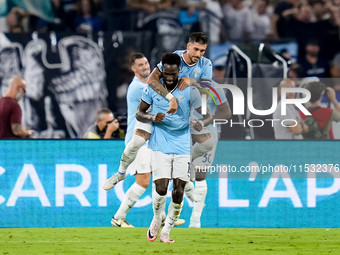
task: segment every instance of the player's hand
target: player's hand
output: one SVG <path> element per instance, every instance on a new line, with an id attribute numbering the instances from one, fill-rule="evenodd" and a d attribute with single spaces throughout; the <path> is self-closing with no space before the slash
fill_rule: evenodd
<path id="1" fill-rule="evenodd" d="M 169 114 L 173 114 L 177 111 L 178 107 L 178 106 L 177 102 L 176 97 L 173 97 L 169 102 L 169 108 L 167 112 Z"/>
<path id="2" fill-rule="evenodd" d="M 165 117 L 165 114 L 163 113 L 158 113 L 152 117 L 152 121 L 156 123 L 160 123 Z"/>
<path id="3" fill-rule="evenodd" d="M 192 124 L 194 129 L 197 131 L 201 131 L 203 128 L 202 121 L 196 121 L 194 122 L 190 122 L 190 124 Z"/>
<path id="4" fill-rule="evenodd" d="M 186 77 L 182 77 L 180 80 L 178 88 L 181 92 L 183 90 L 188 86 L 193 85 L 198 86 L 197 81 L 196 83 L 195 79 Z"/>

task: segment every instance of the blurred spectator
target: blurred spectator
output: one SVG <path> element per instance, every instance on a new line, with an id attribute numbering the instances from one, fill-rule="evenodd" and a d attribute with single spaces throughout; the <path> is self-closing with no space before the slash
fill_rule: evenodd
<path id="1" fill-rule="evenodd" d="M 9 33 L 21 33 L 28 32 L 29 22 L 29 16 L 25 11 L 18 7 L 13 7 L 6 17 L 7 23 L 9 29 Z"/>
<path id="2" fill-rule="evenodd" d="M 329 11 L 330 15 L 331 14 L 330 18 L 333 22 L 335 24 L 339 27 L 340 25 L 340 0 L 331 0 L 326 3 L 326 7 Z"/>
<path id="3" fill-rule="evenodd" d="M 339 33 L 338 28 L 332 19 L 324 19 L 312 21 L 314 16 L 313 9 L 310 5 L 304 4 L 298 8 L 294 8 L 291 14 L 285 16 L 286 24 L 286 35 L 296 39 L 298 44 L 298 59 L 304 58 L 306 46 L 308 42 L 312 39 L 317 40 L 320 48 L 319 51 L 319 57 L 329 60 L 332 58 L 335 52 L 339 50 Z"/>
<path id="4" fill-rule="evenodd" d="M 127 0 L 127 8 L 132 9 L 139 9 L 145 13 L 143 14 L 150 14 L 163 9 L 167 9 L 172 7 L 172 1 L 170 0 Z"/>
<path id="5" fill-rule="evenodd" d="M 127 0 L 127 8 L 130 10 L 139 10 L 136 15 L 137 19 L 135 16 L 136 22 L 136 27 L 140 29 L 144 29 L 144 23 L 147 18 L 158 11 L 162 10 L 169 9 L 172 7 L 172 0 Z"/>
<path id="6" fill-rule="evenodd" d="M 8 19 L 10 27 L 16 27 L 14 26 L 21 27 L 22 32 L 26 32 L 30 33 L 34 31 L 41 33 L 47 32 L 50 24 L 61 22 L 60 18 L 56 20 L 54 14 L 53 5 L 59 3 L 64 0 L 53 0 L 33 1 L 34 3 L 31 1 L 15 0 L 17 1 L 12 0 L 7 2 L 8 9 L 12 11 L 9 14 L 9 19 Z M 16 18 L 16 20 L 13 20 L 12 13 Z M 20 21 L 20 17 L 24 17 L 24 19 Z"/>
<path id="7" fill-rule="evenodd" d="M 213 80 L 220 84 L 224 83 L 226 73 L 226 69 L 225 66 L 221 65 L 215 65 L 213 69 Z"/>
<path id="8" fill-rule="evenodd" d="M 204 33 L 208 35 L 209 41 L 212 43 L 220 43 L 221 41 L 221 30 L 222 24 L 221 20 L 223 19 L 223 13 L 221 5 L 218 0 L 204 0 L 205 6 L 206 11 L 200 12 L 200 14 L 199 18 L 202 29 Z"/>
<path id="9" fill-rule="evenodd" d="M 283 49 L 279 52 L 279 55 L 283 57 L 287 62 L 289 65 L 291 62 L 292 57 L 290 52 L 286 49 L 285 48 Z"/>
<path id="10" fill-rule="evenodd" d="M 286 0 L 284 1 L 278 2 L 274 10 L 274 13 L 271 18 L 271 26 L 273 34 L 274 39 L 276 39 L 288 37 L 287 34 L 287 21 L 284 17 L 288 15 L 295 14 L 297 13 L 297 8 L 300 4 L 300 0 Z"/>
<path id="11" fill-rule="evenodd" d="M 180 8 L 179 20 L 182 25 L 190 25 L 190 29 L 192 32 L 196 32 L 200 30 L 200 26 L 199 22 L 200 16 L 200 10 L 202 10 L 206 8 L 206 3 L 202 0 L 185 0 L 181 1 L 176 1 L 175 6 L 175 7 Z"/>
<path id="12" fill-rule="evenodd" d="M 244 6 L 241 0 L 231 0 L 223 6 L 224 17 L 228 26 L 227 31 L 228 36 L 229 40 L 234 41 L 242 42 L 243 41 L 247 41 L 250 39 L 250 35 L 252 28 L 250 17 L 250 13 L 248 8 Z"/>
<path id="13" fill-rule="evenodd" d="M 326 0 L 308 0 L 308 3 L 311 8 L 312 14 L 311 22 L 316 22 L 321 20 L 325 20 L 330 18 L 329 9 L 328 9 L 326 4 Z"/>
<path id="14" fill-rule="evenodd" d="M 100 17 L 100 13 L 101 14 L 103 10 L 102 8 L 103 4 L 103 0 L 93 0 L 94 2 L 94 7 L 97 12 L 99 15 Z"/>
<path id="15" fill-rule="evenodd" d="M 321 82 L 312 82 L 307 84 L 306 89 L 310 90 L 311 96 L 308 109 L 312 114 L 313 119 L 317 122 L 319 128 L 323 139 L 334 139 L 332 128 L 332 121 L 340 121 L 340 106 L 336 98 L 334 89 L 327 87 Z M 322 107 L 321 102 L 323 95 L 326 92 L 327 99 L 333 104 L 335 109 L 328 107 Z M 300 112 L 301 117 L 306 120 L 307 116 Z M 312 129 L 312 127 L 309 128 Z"/>
<path id="16" fill-rule="evenodd" d="M 303 37 L 301 35 L 299 38 L 299 33 L 303 30 L 307 30 L 309 34 L 313 34 L 309 31 L 313 29 L 312 22 L 312 11 L 310 6 L 306 4 L 302 4 L 298 6 L 300 7 L 293 8 L 285 11 L 282 15 L 282 22 L 284 23 L 284 27 L 285 31 L 281 38 L 296 38 L 298 39 Z M 310 39 L 310 36 L 305 36 L 302 38 L 306 40 Z M 304 45 L 300 47 L 302 47 L 306 46 L 305 45 L 306 41 L 304 41 Z"/>
<path id="17" fill-rule="evenodd" d="M 84 136 L 84 138 L 89 139 L 104 139 L 119 138 L 119 123 L 117 119 L 115 119 L 113 114 L 110 109 L 106 108 L 103 108 L 98 110 L 96 119 L 96 123 L 89 127 L 86 132 Z"/>
<path id="18" fill-rule="evenodd" d="M 74 14 L 73 12 L 71 17 L 68 12 L 65 11 L 64 1 L 62 0 L 51 0 L 52 4 L 52 7 L 55 19 L 55 22 L 51 23 L 48 23 L 48 30 L 51 31 L 70 31 L 71 27 L 70 22 L 72 25 L 73 21 L 73 17 L 76 13 L 74 8 Z"/>
<path id="19" fill-rule="evenodd" d="M 292 79 L 296 84 L 299 84 L 301 79 L 303 79 L 305 76 L 305 72 L 303 68 L 300 64 L 296 63 L 294 63 L 290 65 L 288 73 L 288 78 Z"/>
<path id="20" fill-rule="evenodd" d="M 329 68 L 330 77 L 333 78 L 332 81 L 333 84 L 332 85 L 335 90 L 336 91 L 340 91 L 340 53 L 336 54 L 330 64 L 330 70 Z"/>
<path id="21" fill-rule="evenodd" d="M 126 8 L 127 4 L 126 5 L 127 0 L 102 0 L 102 11 L 103 15 L 102 17 L 105 24 L 107 24 L 107 30 L 110 31 L 124 31 L 129 30 L 136 25 L 133 18 L 133 14 Z"/>
<path id="22" fill-rule="evenodd" d="M 271 29 L 270 18 L 267 12 L 267 8 L 269 3 L 269 0 L 257 0 L 255 4 L 251 10 L 251 21 L 250 21 L 252 26 L 250 38 L 255 41 L 262 41 L 270 39 L 272 34 Z"/>
<path id="23" fill-rule="evenodd" d="M 336 54 L 331 62 L 330 71 L 330 77 L 333 78 L 340 78 L 340 53 Z"/>
<path id="24" fill-rule="evenodd" d="M 294 107 L 292 104 L 286 104 L 286 115 L 282 115 L 281 100 L 277 103 L 277 107 L 273 115 L 273 119 L 279 120 L 274 122 L 273 126 L 274 130 L 275 139 L 292 139 L 296 140 L 299 139 L 303 139 L 302 133 L 307 132 L 308 130 L 308 126 L 306 126 L 300 116 L 298 111 Z M 292 88 L 296 86 L 294 81 L 290 79 L 286 79 L 280 82 L 279 89 L 279 93 L 281 97 L 281 89 L 285 87 Z M 295 98 L 295 93 L 290 92 L 286 94 L 286 98 L 291 99 Z M 285 122 L 285 126 L 281 125 L 283 121 L 288 119 L 293 121 L 289 123 Z"/>
<path id="25" fill-rule="evenodd" d="M 29 18 L 29 28 L 28 32 L 31 33 L 35 31 L 37 31 L 39 33 L 44 33 L 48 32 L 48 22 L 44 21 L 43 19 L 33 15 L 30 15 Z"/>
<path id="26" fill-rule="evenodd" d="M 0 138 L 20 138 L 18 137 L 26 138 L 31 136 L 35 132 L 32 130 L 27 130 L 23 128 L 21 123 L 22 115 L 22 111 L 18 103 L 24 96 L 26 88 L 26 84 L 24 80 L 20 77 L 15 77 L 10 80 L 8 90 L 4 97 L 0 98 Z"/>
<path id="27" fill-rule="evenodd" d="M 328 69 L 328 67 L 327 63 L 325 59 L 319 56 L 320 50 L 320 46 L 317 40 L 316 40 L 311 39 L 307 44 L 305 48 L 305 56 L 298 61 L 300 65 L 301 65 L 305 72 L 305 77 L 310 77 L 314 76 L 319 78 L 326 77 L 326 73 Z"/>
<path id="28" fill-rule="evenodd" d="M 76 32 L 80 33 L 97 32 L 101 31 L 102 29 L 101 18 L 97 16 L 97 12 L 95 8 L 95 5 L 93 0 L 78 0 L 77 3 L 78 16 L 75 19 L 75 24 Z"/>

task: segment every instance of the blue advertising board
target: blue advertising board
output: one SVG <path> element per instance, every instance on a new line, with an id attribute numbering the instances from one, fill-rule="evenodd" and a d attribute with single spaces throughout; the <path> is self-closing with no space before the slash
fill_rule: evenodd
<path id="1" fill-rule="evenodd" d="M 339 164 L 340 146 L 338 142 L 324 141 L 313 142 L 301 141 L 221 141 L 218 145 L 214 162 L 207 175 L 208 192 L 205 206 L 202 216 L 202 227 L 232 227 L 255 228 L 259 227 L 292 228 L 310 227 L 331 228 L 340 227 L 340 219 L 337 214 L 340 209 L 340 181 Z M 89 227 L 110 226 L 111 217 L 115 214 L 125 193 L 134 181 L 133 176 L 129 176 L 112 190 L 106 192 L 101 188 L 108 176 L 117 171 L 121 154 L 124 148 L 124 141 L 105 140 L 0 140 L 0 227 Z M 128 214 L 127 219 L 132 225 L 139 227 L 148 227 L 153 216 L 150 184 L 148 189 Z M 184 227 L 188 227 L 192 206 L 191 200 L 185 198 L 181 217 L 187 221 Z M 170 201 L 170 192 L 168 192 L 168 204 Z"/>

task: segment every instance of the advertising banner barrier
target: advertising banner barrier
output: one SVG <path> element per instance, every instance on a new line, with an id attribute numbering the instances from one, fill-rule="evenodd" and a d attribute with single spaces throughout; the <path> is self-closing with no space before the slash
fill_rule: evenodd
<path id="1" fill-rule="evenodd" d="M 208 193 L 201 220 L 202 227 L 283 228 L 340 228 L 340 220 L 337 216 L 340 208 L 340 186 L 339 159 L 340 147 L 337 142 L 319 141 L 315 142 L 299 141 L 220 141 L 217 146 L 215 159 L 207 174 Z M 117 140 L 0 140 L 0 227 L 91 227 L 110 226 L 110 221 L 129 187 L 134 183 L 134 177 L 129 175 L 113 189 L 107 192 L 102 189 L 103 184 L 108 176 L 117 171 L 121 154 L 124 147 L 124 141 Z M 147 227 L 152 219 L 151 185 L 127 215 L 127 220 L 134 226 Z M 184 227 L 188 226 L 193 204 L 185 197 L 181 217 L 187 221 Z M 169 191 L 167 204 L 171 201 Z"/>

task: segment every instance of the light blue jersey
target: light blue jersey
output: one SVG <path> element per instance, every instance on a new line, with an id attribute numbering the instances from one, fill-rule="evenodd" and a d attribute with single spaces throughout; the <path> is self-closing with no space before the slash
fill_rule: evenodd
<path id="1" fill-rule="evenodd" d="M 128 109 L 127 118 L 127 125 L 128 123 L 125 139 L 125 145 L 127 145 L 132 138 L 136 121 L 136 117 L 135 117 L 138 106 L 142 97 L 143 92 L 147 85 L 147 84 L 143 83 L 141 80 L 136 77 L 134 77 L 128 88 L 126 99 L 127 99 L 127 111 Z"/>
<path id="2" fill-rule="evenodd" d="M 184 59 L 183 54 L 186 50 L 178 50 L 174 52 L 180 56 L 181 60 L 180 68 L 179 79 L 183 77 L 194 78 L 198 83 L 200 79 L 211 80 L 212 78 L 212 64 L 210 60 L 204 57 L 201 57 L 200 59 L 196 64 L 190 65 L 187 64 Z M 158 68 L 162 73 L 163 70 L 163 66 L 161 61 L 157 66 Z"/>
<path id="3" fill-rule="evenodd" d="M 189 126 L 190 107 L 196 109 L 201 107 L 201 99 L 199 91 L 195 87 L 191 86 L 181 91 L 175 88 L 171 93 L 177 98 L 178 105 L 178 109 L 175 114 L 171 115 L 166 113 L 169 107 L 169 101 L 164 98 L 157 93 L 148 85 L 143 94 L 142 99 L 148 104 L 152 105 L 152 109 L 151 114 L 155 115 L 160 112 L 165 114 L 165 117 L 161 123 L 154 123 L 154 128 L 149 143 L 149 148 L 155 151 L 160 151 L 165 154 L 169 154 L 190 155 L 190 142 L 191 136 Z"/>

